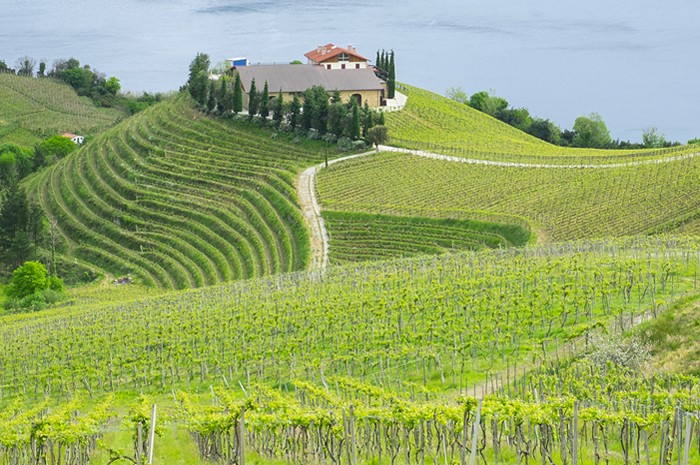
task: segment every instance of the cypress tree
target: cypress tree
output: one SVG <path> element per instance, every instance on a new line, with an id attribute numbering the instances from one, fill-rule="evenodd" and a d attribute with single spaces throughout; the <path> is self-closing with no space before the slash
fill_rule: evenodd
<path id="1" fill-rule="evenodd" d="M 279 93 L 274 101 L 273 112 L 273 119 L 278 125 L 282 122 L 284 115 L 284 99 L 283 94 L 281 88 Z"/>
<path id="2" fill-rule="evenodd" d="M 387 83 L 388 87 L 388 98 L 393 99 L 395 96 L 395 88 L 396 84 L 395 82 L 396 78 L 395 73 L 395 60 L 394 51 L 392 50 L 390 55 L 389 64 L 388 74 L 389 74 Z"/>
<path id="3" fill-rule="evenodd" d="M 214 81 L 209 80 L 208 89 L 207 109 L 210 113 L 214 111 L 217 105 L 216 92 L 215 88 Z"/>
<path id="4" fill-rule="evenodd" d="M 267 118 L 269 115 L 269 92 L 268 83 L 266 80 L 265 82 L 260 102 L 260 109 L 259 113 L 263 118 Z"/>
<path id="5" fill-rule="evenodd" d="M 220 112 L 224 115 L 229 115 L 234 107 L 234 98 L 235 92 L 230 91 L 229 86 L 230 78 L 222 75 L 221 97 L 220 104 Z"/>
<path id="6" fill-rule="evenodd" d="M 251 87 L 249 93 L 249 100 L 248 111 L 251 118 L 257 114 L 259 110 L 259 102 L 260 102 L 255 83 L 255 79 L 253 79 L 251 83 Z"/>
<path id="7" fill-rule="evenodd" d="M 359 139 L 361 134 L 361 127 L 360 108 L 357 102 L 354 98 L 352 102 L 351 116 L 350 137 L 355 140 Z"/>
<path id="8" fill-rule="evenodd" d="M 291 127 L 294 128 L 299 124 L 299 119 L 301 106 L 301 102 L 297 94 L 295 93 L 291 102 L 289 112 L 289 122 Z"/>
<path id="9" fill-rule="evenodd" d="M 380 59 L 381 60 L 380 52 L 378 49 L 376 53 L 375 66 L 379 68 L 380 68 L 381 63 Z"/>
<path id="10" fill-rule="evenodd" d="M 243 107 L 243 96 L 241 79 L 239 73 L 236 73 L 235 78 L 233 92 L 233 102 L 232 109 L 236 114 L 242 111 Z"/>
<path id="11" fill-rule="evenodd" d="M 363 139 L 366 135 L 368 130 L 369 129 L 374 126 L 374 113 L 369 107 L 366 101 L 363 108 L 362 123 L 362 133 Z"/>

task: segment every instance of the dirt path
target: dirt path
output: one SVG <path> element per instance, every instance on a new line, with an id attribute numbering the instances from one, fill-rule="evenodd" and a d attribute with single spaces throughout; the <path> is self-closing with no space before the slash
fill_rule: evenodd
<path id="1" fill-rule="evenodd" d="M 311 253 L 308 270 L 324 270 L 328 265 L 329 237 L 321 214 L 321 210 L 315 194 L 315 179 L 317 171 L 325 167 L 327 163 L 322 163 L 307 169 L 301 173 L 297 183 L 297 189 L 298 197 L 302 210 L 302 214 L 309 230 L 310 234 Z M 328 165 L 347 160 L 375 153 L 375 151 L 371 151 L 339 158 L 328 161 Z"/>
<path id="2" fill-rule="evenodd" d="M 504 162 L 488 160 L 465 158 L 445 155 L 419 150 L 399 148 L 395 147 L 381 145 L 379 151 L 390 152 L 406 153 L 433 159 L 452 162 L 508 167 L 535 168 L 558 169 L 606 169 L 635 166 L 668 163 L 696 157 L 700 156 L 700 152 L 691 153 L 687 154 L 664 158 L 619 163 L 603 164 L 540 164 L 509 162 Z"/>
<path id="3" fill-rule="evenodd" d="M 321 213 L 321 208 L 317 201 L 315 193 L 315 179 L 317 171 L 325 167 L 325 162 L 307 169 L 300 175 L 297 186 L 298 197 L 301 205 L 304 218 L 310 231 L 311 253 L 309 270 L 324 270 L 328 265 L 329 238 Z M 555 169 L 605 169 L 645 165 L 667 163 L 700 156 L 699 152 L 658 159 L 647 160 L 608 164 L 571 164 L 567 165 L 547 164 L 538 164 L 511 162 L 504 162 L 456 157 L 419 150 L 406 149 L 383 145 L 379 147 L 379 152 L 389 152 L 410 154 L 427 158 L 449 162 L 510 167 Z M 351 159 L 376 153 L 374 150 L 362 153 L 339 158 L 328 161 L 328 165 Z"/>

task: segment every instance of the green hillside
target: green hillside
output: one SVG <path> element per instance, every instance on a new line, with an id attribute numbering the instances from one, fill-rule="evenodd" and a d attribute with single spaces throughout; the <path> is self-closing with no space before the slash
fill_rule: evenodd
<path id="1" fill-rule="evenodd" d="M 317 186 L 319 201 L 325 210 L 443 218 L 478 219 L 485 213 L 525 219 L 529 223 L 540 241 L 548 241 L 667 232 L 683 226 L 695 227 L 700 216 L 700 157 L 688 157 L 674 161 L 608 168 L 538 168 L 459 163 L 435 160 L 407 154 L 383 153 L 335 164 L 319 172 Z"/>
<path id="2" fill-rule="evenodd" d="M 56 218 L 65 246 L 61 253 L 68 259 L 76 259 L 111 274 L 137 274 L 145 283 L 170 288 L 198 287 L 236 279 L 304 269 L 309 255 L 308 235 L 297 204 L 294 180 L 300 167 L 320 162 L 324 156 L 318 145 L 303 146 L 274 140 L 269 133 L 206 117 L 192 108 L 188 98 L 181 96 L 172 101 L 162 103 L 127 120 L 99 137 L 83 149 L 29 180 L 27 184 L 32 195 L 39 200 L 49 216 Z"/>
<path id="3" fill-rule="evenodd" d="M 387 124 L 392 145 L 429 151 L 467 158 L 534 163 L 614 163 L 670 156 L 697 151 L 697 148 L 685 146 L 671 149 L 626 151 L 559 147 L 540 140 L 466 105 L 423 89 L 404 85 L 402 91 L 410 97 L 404 110 L 387 114 Z"/>
<path id="4" fill-rule="evenodd" d="M 114 125 L 124 114 L 118 110 L 107 108 L 97 108 L 87 97 L 79 97 L 70 86 L 49 78 L 32 78 L 0 73 L 0 143 L 12 143 L 29 147 L 42 138 L 66 132 L 71 132 L 87 136 L 92 136 Z"/>
<path id="5" fill-rule="evenodd" d="M 676 406 L 687 412 L 698 406 L 697 378 L 673 378 L 660 374 L 642 380 L 621 369 L 602 371 L 584 360 L 572 368 L 538 371 L 537 366 L 586 349 L 585 342 L 601 328 L 626 327 L 646 312 L 654 314 L 692 294 L 698 266 L 696 240 L 651 238 L 562 244 L 554 246 L 447 255 L 330 269 L 321 280 L 314 274 L 291 274 L 138 300 L 74 306 L 34 314 L 0 317 L 0 391 L 5 407 L 1 412 L 0 435 L 5 440 L 0 456 L 31 452 L 32 438 L 45 433 L 48 447 L 75 450 L 90 442 L 67 439 L 96 437 L 109 424 L 107 439 L 127 444 L 122 450 L 132 450 L 134 425 L 141 414 L 147 425 L 150 403 L 155 401 L 165 417 L 157 443 L 158 450 L 191 451 L 194 441 L 208 458 L 236 456 L 236 430 L 243 408 L 247 455 L 287 463 L 326 463 L 339 454 L 358 454 L 358 464 L 391 463 L 386 454 L 419 455 L 418 464 L 435 456 L 453 463 L 469 452 L 462 435 L 476 422 L 476 398 L 491 390 L 500 394 L 486 398 L 479 422 L 486 437 L 485 458 L 500 454 L 504 463 L 516 463 L 525 446 L 497 434 L 530 423 L 522 432 L 522 441 L 540 444 L 547 424 L 564 425 L 571 436 L 597 427 L 596 419 L 608 418 L 595 439 L 611 465 L 623 464 L 625 428 L 669 427 Z M 530 450 L 530 458 L 550 455 L 559 461 L 561 439 L 554 435 L 548 448 Z M 657 433 L 646 444 L 657 457 L 664 447 Z M 581 457 L 593 460 L 593 443 L 581 447 Z M 184 429 L 193 431 L 195 441 L 177 433 Z M 574 400 L 580 402 L 580 416 L 574 413 Z M 271 443 L 289 443 L 289 447 L 270 447 Z M 590 381 L 576 381 L 590 372 Z M 43 411 L 52 413 L 38 423 Z M 151 395 L 138 401 L 137 393 Z"/>

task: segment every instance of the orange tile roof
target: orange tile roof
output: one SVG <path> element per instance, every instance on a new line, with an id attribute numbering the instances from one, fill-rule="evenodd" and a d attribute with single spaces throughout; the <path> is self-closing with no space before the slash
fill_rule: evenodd
<path id="1" fill-rule="evenodd" d="M 316 63 L 321 63 L 325 61 L 338 55 L 343 52 L 358 58 L 365 61 L 369 61 L 367 58 L 359 54 L 355 51 L 339 47 L 331 43 L 321 47 L 325 52 L 319 52 L 318 48 L 315 49 L 305 54 L 305 58 L 306 57 Z"/>

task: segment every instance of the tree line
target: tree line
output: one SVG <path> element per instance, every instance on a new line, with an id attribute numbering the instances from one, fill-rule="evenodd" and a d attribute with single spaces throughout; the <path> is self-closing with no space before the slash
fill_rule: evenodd
<path id="1" fill-rule="evenodd" d="M 267 81 L 260 90 L 254 79 L 248 93 L 248 118 L 252 120 L 259 116 L 260 120 L 281 129 L 307 135 L 311 138 L 322 138 L 330 143 L 343 139 L 352 141 L 363 140 L 372 144 L 382 144 L 386 139 L 386 129 L 372 129 L 378 126 L 384 127 L 385 122 L 383 112 L 374 110 L 367 105 L 361 106 L 355 98 L 343 103 L 340 91 L 335 90 L 331 92 L 320 86 L 310 87 L 300 95 L 296 94 L 287 102 L 281 90 L 272 95 Z M 235 115 L 243 111 L 243 89 L 239 74 L 230 72 L 220 75 L 218 80 L 211 79 L 209 72 L 210 61 L 207 54 L 199 53 L 190 65 L 188 82 L 186 86 L 189 93 L 199 105 L 201 109 L 211 114 L 227 117 Z"/>
<path id="2" fill-rule="evenodd" d="M 0 73 L 8 73 L 21 76 L 41 78 L 54 78 L 67 84 L 73 88 L 78 95 L 89 97 L 97 106 L 120 108 L 130 114 L 136 113 L 160 101 L 165 97 L 159 93 L 151 94 L 145 92 L 139 95 L 121 93 L 121 84 L 118 78 L 104 74 L 93 68 L 88 64 L 81 65 L 80 61 L 76 58 L 60 59 L 55 60 L 51 68 L 47 67 L 46 60 L 39 61 L 37 68 L 37 60 L 28 56 L 17 58 L 14 69 L 10 67 L 5 61 L 0 60 Z"/>
<path id="3" fill-rule="evenodd" d="M 650 128 L 645 130 L 642 135 L 642 143 L 635 143 L 628 141 L 614 140 L 601 116 L 596 113 L 579 116 L 575 121 L 572 129 L 562 129 L 550 120 L 533 116 L 527 108 L 515 108 L 509 105 L 508 101 L 504 98 L 492 95 L 487 91 L 480 91 L 470 96 L 458 87 L 453 87 L 447 90 L 446 95 L 450 98 L 489 115 L 509 125 L 540 139 L 555 145 L 571 147 L 615 149 L 661 148 L 680 145 L 680 143 L 668 141 L 656 128 Z"/>
<path id="4" fill-rule="evenodd" d="M 395 98 L 396 79 L 395 66 L 395 53 L 393 49 L 389 52 L 382 49 L 381 51 L 377 51 L 375 62 L 376 66 L 379 70 L 381 78 L 387 82 L 387 98 L 391 99 Z"/>

